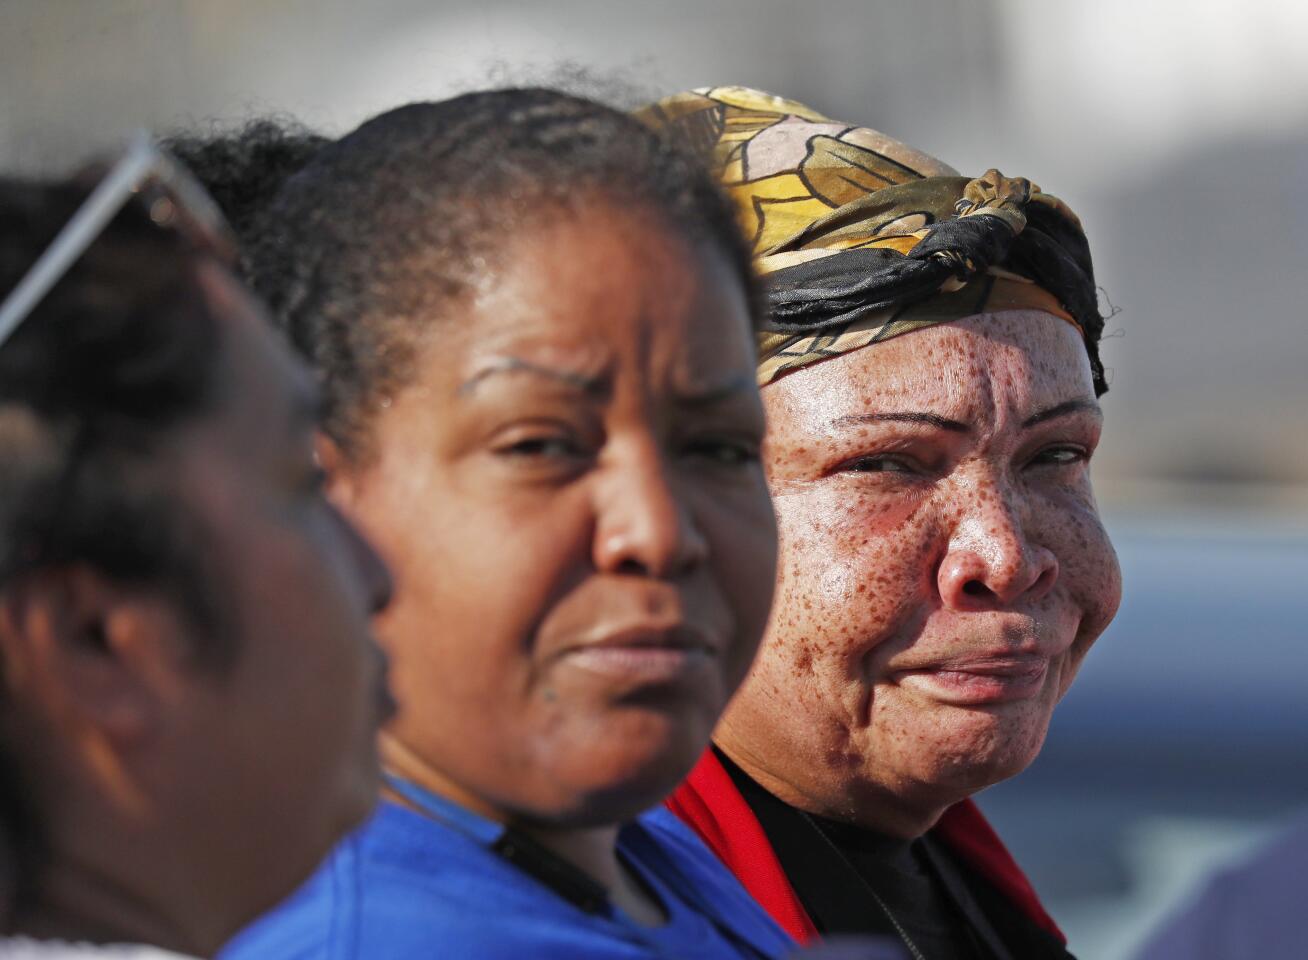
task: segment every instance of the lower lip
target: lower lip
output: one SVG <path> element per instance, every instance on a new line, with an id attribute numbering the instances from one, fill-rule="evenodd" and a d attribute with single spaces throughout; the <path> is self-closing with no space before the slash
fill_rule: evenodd
<path id="1" fill-rule="evenodd" d="M 933 669 L 909 671 L 901 675 L 899 682 L 903 686 L 919 689 L 939 700 L 954 704 L 970 706 L 1011 702 L 1031 699 L 1039 695 L 1044 688 L 1049 666 L 1047 661 L 1027 666 L 997 669 L 988 668 L 966 669 Z"/>
<path id="2" fill-rule="evenodd" d="M 574 667 L 611 678 L 635 683 L 654 684 L 675 682 L 709 665 L 714 660 L 709 651 L 701 648 L 646 646 L 596 646 L 569 651 L 564 660 Z"/>

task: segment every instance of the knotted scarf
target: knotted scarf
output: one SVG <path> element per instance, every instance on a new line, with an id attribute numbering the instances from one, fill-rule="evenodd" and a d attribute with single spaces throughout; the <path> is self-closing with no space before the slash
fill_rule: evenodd
<path id="1" fill-rule="evenodd" d="M 675 94 L 637 112 L 638 116 L 704 157 L 730 195 L 766 286 L 771 315 L 760 335 L 759 384 L 765 384 L 793 369 L 924 327 L 984 312 L 1035 308 L 1066 320 L 1080 332 L 1087 351 L 1097 395 L 1107 390 L 1097 346 L 1103 330 L 1088 245 L 1078 217 L 1064 204 L 1024 178 L 1007 178 L 994 169 L 970 180 L 939 161 L 875 130 L 835 122 L 802 104 L 745 87 L 716 87 Z"/>

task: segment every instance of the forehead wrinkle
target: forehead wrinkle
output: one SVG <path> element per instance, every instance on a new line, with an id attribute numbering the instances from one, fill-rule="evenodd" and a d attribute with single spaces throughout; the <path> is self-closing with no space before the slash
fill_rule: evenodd
<path id="1" fill-rule="evenodd" d="M 690 408 L 698 408 L 716 405 L 739 395 L 750 393 L 755 387 L 754 373 L 750 371 L 731 376 L 718 384 L 710 384 L 702 386 L 694 384 L 677 388 L 674 393 L 674 400 L 679 405 Z"/>
<path id="2" fill-rule="evenodd" d="M 487 379 L 494 376 L 525 373 L 554 381 L 591 396 L 602 397 L 607 395 L 611 386 L 611 379 L 607 372 L 593 374 L 551 366 L 545 363 L 527 360 L 513 355 L 502 355 L 489 360 L 460 385 L 457 392 L 461 395 L 471 393 Z"/>

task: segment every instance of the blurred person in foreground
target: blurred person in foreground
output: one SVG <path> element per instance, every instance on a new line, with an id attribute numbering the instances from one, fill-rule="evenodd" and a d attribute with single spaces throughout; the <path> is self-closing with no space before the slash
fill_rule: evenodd
<path id="1" fill-rule="evenodd" d="M 974 180 L 878 132 L 831 120 L 803 105 L 742 87 L 676 94 L 640 114 L 697 150 L 732 196 L 765 282 L 772 313 L 760 335 L 758 375 L 770 426 L 763 456 L 781 533 L 776 603 L 757 662 L 714 733 L 714 744 L 670 802 L 782 925 L 802 942 L 833 933 L 881 933 L 899 938 L 914 958 L 1066 958 L 1065 943 L 1020 870 L 968 798 L 1025 768 L 1039 752 L 1052 714 L 1088 649 L 1117 612 L 1121 575 L 1090 490 L 1089 462 L 1099 440 L 1104 377 L 1096 349 L 1102 328 L 1087 242 L 1076 217 L 1059 200 L 993 170 Z"/>
<path id="2" fill-rule="evenodd" d="M 700 165 L 622 112 L 549 90 L 519 88 L 391 109 L 321 150 L 285 184 L 268 210 L 266 235 L 248 234 L 245 258 L 280 327 L 314 364 L 325 390 L 322 449 L 332 495 L 376 541 L 398 577 L 397 602 L 376 622 L 403 708 L 381 737 L 387 798 L 371 822 L 341 845 L 305 890 L 232 943 L 228 958 L 339 957 L 775 958 L 794 946 L 698 839 L 659 804 L 693 765 L 753 656 L 766 619 L 774 576 L 775 526 L 758 455 L 765 425 L 753 376 L 756 291 L 748 253 L 727 203 Z"/>
<path id="3" fill-rule="evenodd" d="M 146 141 L 138 140 L 91 194 L 77 185 L 0 181 L 0 748 L 6 888 L 0 957 L 159 956 L 158 949 L 210 957 L 234 931 L 292 891 L 337 840 L 371 811 L 379 780 L 374 731 L 392 708 L 368 618 L 389 599 L 390 578 L 373 550 L 325 499 L 313 449 L 318 393 L 305 369 L 269 330 L 259 307 L 230 273 L 230 246 L 205 195 Z"/>
<path id="4" fill-rule="evenodd" d="M 1303 879 L 1308 866 L 1308 820 L 1302 819 L 1265 844 L 1261 850 L 1221 869 L 1208 878 L 1180 909 L 1154 932 L 1135 956 L 1137 960 L 1253 960 L 1300 957 L 1308 952 L 1302 912 L 1308 902 Z"/>

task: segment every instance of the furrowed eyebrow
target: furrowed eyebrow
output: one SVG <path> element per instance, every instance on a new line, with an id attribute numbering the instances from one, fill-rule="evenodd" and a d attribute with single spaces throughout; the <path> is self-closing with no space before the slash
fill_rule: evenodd
<path id="1" fill-rule="evenodd" d="M 885 412 L 841 416 L 832 421 L 834 425 L 843 426 L 877 422 L 900 422 L 932 426 L 947 431 L 966 434 L 972 431 L 967 424 L 931 413 L 921 412 Z"/>
<path id="2" fill-rule="evenodd" d="M 717 386 L 708 387 L 702 390 L 679 393 L 676 398 L 677 403 L 686 407 L 694 408 L 712 406 L 741 394 L 746 394 L 755 388 L 755 378 L 753 372 L 748 372 L 733 378 Z"/>
<path id="3" fill-rule="evenodd" d="M 1086 398 L 1079 398 L 1060 403 L 1039 412 L 1026 419 L 1022 424 L 1022 428 L 1026 429 L 1056 418 L 1078 412 L 1088 412 L 1102 419 L 1102 410 L 1098 403 L 1094 400 Z"/>
<path id="4" fill-rule="evenodd" d="M 573 371 L 554 368 L 510 356 L 501 358 L 476 373 L 458 387 L 458 393 L 465 394 L 471 392 L 486 379 L 496 375 L 514 373 L 527 373 L 559 382 L 587 394 L 602 395 L 609 390 L 609 381 L 605 375 L 593 376 Z"/>

